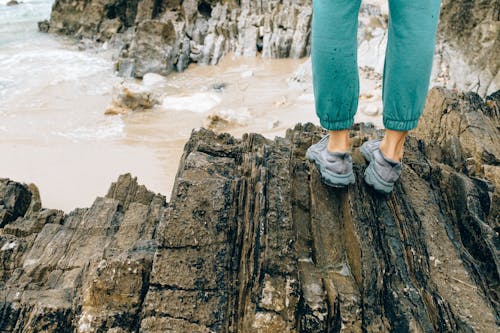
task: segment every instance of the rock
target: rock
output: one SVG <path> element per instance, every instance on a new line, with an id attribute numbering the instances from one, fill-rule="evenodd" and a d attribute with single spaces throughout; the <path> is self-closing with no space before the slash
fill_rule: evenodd
<path id="1" fill-rule="evenodd" d="M 122 75 L 131 74 L 136 77 L 140 77 L 149 72 L 167 74 L 173 70 L 181 71 L 187 68 L 190 62 L 216 65 L 225 54 L 232 52 L 238 55 L 255 56 L 258 52 L 267 57 L 302 57 L 310 53 L 310 25 L 312 13 L 310 0 L 293 1 L 282 4 L 267 0 L 258 4 L 254 0 L 220 2 L 200 0 L 178 1 L 156 1 L 148 0 L 124 1 L 107 0 L 71 1 L 56 0 L 51 15 L 49 32 L 74 36 L 79 39 L 87 38 L 102 42 L 113 40 L 120 51 L 120 56 L 117 62 L 117 69 Z"/>
<path id="2" fill-rule="evenodd" d="M 430 90 L 422 117 L 417 128 L 413 133 L 418 137 L 428 142 L 426 146 L 427 154 L 433 159 L 452 166 L 458 171 L 466 172 L 471 176 L 483 176 L 483 165 L 500 165 L 500 134 L 497 123 L 498 119 L 496 111 L 491 106 L 500 105 L 500 94 L 496 93 L 484 100 L 477 94 L 472 92 L 462 93 L 453 92 L 436 86 Z"/>
<path id="3" fill-rule="evenodd" d="M 30 204 L 26 212 L 26 216 L 31 216 L 35 214 L 41 210 L 42 208 L 42 204 L 40 195 L 38 187 L 35 184 L 32 183 L 28 184 L 28 188 L 31 193 L 31 199 Z"/>
<path id="4" fill-rule="evenodd" d="M 8 223 L 15 221 L 19 217 L 23 217 L 30 206 L 32 195 L 27 185 L 14 182 L 8 179 L 4 179 L 0 178 L 0 227 L 4 227 Z"/>
<path id="5" fill-rule="evenodd" d="M 21 3 L 15 0 L 11 0 L 7 2 L 6 5 L 9 6 L 13 6 L 18 5 Z"/>
<path id="6" fill-rule="evenodd" d="M 500 3 L 494 0 L 477 0 L 465 1 L 443 0 L 441 10 L 437 49 L 441 56 L 439 61 L 446 63 L 449 79 L 455 84 L 457 89 L 467 91 L 474 91 L 483 97 L 500 89 L 500 62 L 497 51 L 500 47 L 500 21 L 499 17 Z"/>
<path id="7" fill-rule="evenodd" d="M 491 211 L 490 215 L 492 218 L 497 231 L 500 224 L 500 166 L 483 165 L 484 176 L 487 180 L 493 184 L 493 193 L 491 193 Z"/>
<path id="8" fill-rule="evenodd" d="M 276 119 L 275 119 L 270 122 L 269 121 L 268 128 L 269 129 L 274 129 L 280 126 L 281 124 L 280 120 Z"/>
<path id="9" fill-rule="evenodd" d="M 0 304 L 0 330 L 10 332 L 19 328 L 27 332 L 89 331 L 102 327 L 122 328 L 124 332 L 128 332 L 138 325 L 143 301 L 150 277 L 151 267 L 157 244 L 153 237 L 159 221 L 167 205 L 164 197 L 148 191 L 129 175 L 123 175 L 111 187 L 107 197 L 98 197 L 91 208 L 77 209 L 67 215 L 55 210 L 43 210 L 29 217 L 19 217 L 15 223 L 19 225 L 18 229 L 4 227 L 0 229 L 0 256 L 2 263 L 0 274 L 0 293 L 2 297 Z M 2 189 L 7 184 L 10 189 L 23 188 L 20 184 L 2 179 Z M 1 190 L 0 198 L 12 198 L 13 190 L 6 192 Z M 21 229 L 21 225 L 27 226 L 36 224 L 31 230 Z M 26 201 L 18 195 L 14 201 L 22 203 Z M 26 187 L 26 196 L 30 194 Z"/>
<path id="10" fill-rule="evenodd" d="M 484 112 L 493 122 L 497 128 L 498 129 L 500 129 L 500 90 L 486 97 L 485 102 L 486 100 L 486 104 Z"/>
<path id="11" fill-rule="evenodd" d="M 176 38 L 176 32 L 172 21 L 162 22 L 155 20 L 148 20 L 138 24 L 136 33 L 130 47 L 127 53 L 129 57 L 133 59 L 134 73 L 136 77 L 142 78 L 146 73 L 153 72 L 160 74 L 165 75 L 173 71 L 178 51 L 175 44 Z"/>
<path id="12" fill-rule="evenodd" d="M 121 176 L 104 197 L 98 197 L 90 208 L 77 209 L 66 215 L 53 210 L 41 210 L 26 214 L 34 195 L 28 186 L 5 180 L 0 181 L 1 211 L 9 211 L 8 222 L 0 227 L 0 331 L 5 332 L 306 332 L 329 332 L 342 330 L 352 332 L 494 332 L 498 329 L 499 306 L 499 244 L 498 205 L 487 180 L 463 172 L 459 158 L 447 159 L 447 142 L 452 142 L 464 158 L 469 155 L 485 165 L 484 176 L 493 181 L 498 178 L 498 165 L 485 164 L 484 155 L 474 153 L 489 146 L 460 137 L 471 128 L 456 132 L 449 127 L 447 117 L 470 121 L 477 137 L 498 136 L 498 129 L 489 125 L 487 117 L 480 117 L 486 101 L 471 95 L 437 89 L 432 92 L 420 126 L 419 138 L 411 135 L 406 142 L 403 173 L 390 196 L 380 196 L 362 181 L 366 163 L 358 150 L 363 141 L 383 134 L 372 126 L 358 123 L 351 132 L 356 183 L 347 189 L 333 189 L 324 185 L 314 164 L 304 158 L 305 150 L 326 132 L 311 124 L 300 124 L 288 130 L 284 138 L 267 139 L 260 134 L 245 134 L 241 139 L 203 129 L 194 130 L 184 149 L 169 204 L 162 195 L 151 193 L 129 174 Z M 441 119 L 430 126 L 429 119 Z M 434 139 L 439 131 L 440 141 Z"/>
<path id="13" fill-rule="evenodd" d="M 40 32 L 49 32 L 50 28 L 50 24 L 48 20 L 38 21 L 38 28 Z"/>
<path id="14" fill-rule="evenodd" d="M 119 18 L 113 18 L 115 19 L 111 19 L 103 20 L 99 29 L 99 35 L 97 39 L 99 41 L 106 41 L 118 33 L 122 31 L 123 27 L 123 25 Z"/>
<path id="15" fill-rule="evenodd" d="M 219 92 L 223 92 L 225 88 L 226 90 L 227 84 L 228 83 L 221 82 L 219 83 L 215 83 L 210 86 L 212 90 Z"/>
<path id="16" fill-rule="evenodd" d="M 251 116 L 249 112 L 247 107 L 241 107 L 235 110 L 231 109 L 222 109 L 212 112 L 208 115 L 204 124 L 205 127 L 211 130 L 217 131 L 221 131 L 226 130 L 232 127 L 239 126 L 243 126 L 247 125 L 251 120 Z"/>
<path id="17" fill-rule="evenodd" d="M 155 95 L 146 87 L 130 83 L 120 85 L 119 91 L 113 99 L 110 105 L 104 113 L 108 115 L 113 115 L 122 114 L 134 111 L 143 111 L 154 108 L 153 107 L 160 102 Z"/>
<path id="18" fill-rule="evenodd" d="M 491 211 L 488 217 L 494 230 L 500 230 L 500 179 L 499 175 L 500 169 L 500 133 L 499 120 L 500 90 L 483 99 L 476 93 L 471 92 L 463 93 L 455 92 L 437 87 L 430 90 L 422 118 L 418 127 L 413 131 L 414 135 L 426 142 L 425 149 L 426 155 L 433 160 L 449 165 L 457 171 L 462 172 L 475 179 L 486 187 L 491 187 L 488 198 L 484 199 L 490 207 Z"/>

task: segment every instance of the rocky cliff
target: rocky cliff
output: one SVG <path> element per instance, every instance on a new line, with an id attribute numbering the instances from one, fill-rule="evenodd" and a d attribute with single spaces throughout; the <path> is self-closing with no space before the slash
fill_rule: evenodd
<path id="1" fill-rule="evenodd" d="M 141 77 L 148 72 L 166 74 L 174 70 L 182 71 L 192 62 L 203 64 L 216 64 L 227 52 L 233 52 L 237 55 L 253 56 L 259 53 L 270 58 L 292 57 L 299 58 L 310 54 L 312 9 L 310 0 L 240 0 L 186 0 L 182 1 L 140 0 L 131 1 L 111 0 L 70 1 L 56 0 L 53 6 L 50 22 L 41 23 L 40 29 L 106 43 L 119 51 L 117 67 L 121 74 Z M 499 62 L 496 50 L 500 49 L 500 3 L 496 0 L 443 0 L 439 28 L 435 75 L 444 78 L 450 88 L 454 86 L 460 90 L 472 90 L 484 97 L 500 88 Z M 369 41 L 375 28 L 386 27 L 387 13 L 379 8 L 387 5 L 386 0 L 366 0 L 362 2 L 361 16 L 363 20 L 375 26 L 362 28 L 358 39 Z M 370 53 L 383 53 L 384 44 L 375 38 Z"/>
<path id="2" fill-rule="evenodd" d="M 440 19 L 438 48 L 442 61 L 450 80 L 459 90 L 474 91 L 483 96 L 500 88 L 500 58 L 498 52 L 500 48 L 500 0 L 472 0 L 465 1 L 443 0 Z"/>
<path id="3" fill-rule="evenodd" d="M 207 64 L 216 64 L 223 55 L 229 52 L 241 55 L 253 56 L 260 52 L 267 57 L 300 57 L 309 53 L 311 11 L 310 0 L 290 1 L 279 1 L 227 0 L 223 1 L 203 0 L 169 1 L 146 0 L 124 1 L 111 0 L 97 1 L 74 1 L 56 0 L 53 6 L 49 27 L 43 26 L 50 31 L 103 42 L 108 41 L 120 50 L 120 56 L 116 66 L 121 73 L 141 77 L 148 72 L 166 74 L 174 70 L 182 71 L 192 62 Z"/>
<path id="4" fill-rule="evenodd" d="M 91 208 L 77 209 L 68 214 L 43 207 L 35 186 L 29 186 L 6 179 L 0 179 L 0 332 L 436 332 L 497 332 L 499 323 L 499 238 L 500 138 L 499 125 L 500 93 L 482 99 L 474 93 L 458 94 L 435 87 L 430 93 L 421 126 L 407 142 L 402 177 L 391 196 L 380 196 L 365 185 L 361 178 L 366 165 L 357 148 L 365 140 L 382 134 L 369 125 L 358 125 L 351 131 L 356 184 L 346 189 L 332 189 L 322 184 L 316 167 L 304 158 L 305 149 L 325 132 L 311 124 L 297 125 L 283 137 L 270 140 L 254 133 L 238 138 L 201 129 L 193 132 L 182 156 L 170 202 L 139 185 L 131 175 L 120 176 L 104 197 L 97 198 Z"/>

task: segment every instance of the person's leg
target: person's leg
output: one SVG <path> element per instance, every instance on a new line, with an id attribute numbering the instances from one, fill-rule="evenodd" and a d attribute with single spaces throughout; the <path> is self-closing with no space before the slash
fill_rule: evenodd
<path id="1" fill-rule="evenodd" d="M 397 161 L 401 161 L 403 157 L 403 148 L 404 144 L 408 131 L 398 131 L 387 129 L 386 130 L 384 137 L 380 144 L 380 149 L 384 156 L 388 157 L 389 159 Z"/>
<path id="2" fill-rule="evenodd" d="M 357 40 L 358 16 L 361 0 L 314 0 L 313 6 L 311 54 L 313 85 L 315 100 L 316 113 L 322 126 L 331 132 L 327 150 L 334 151 L 345 151 L 349 149 L 348 129 L 353 125 L 354 117 L 358 107 L 359 85 L 359 78 L 357 62 Z"/>
<path id="3" fill-rule="evenodd" d="M 385 57 L 382 91 L 383 109 L 383 124 L 388 131 L 380 147 L 381 151 L 388 157 L 395 160 L 401 160 L 403 153 L 403 145 L 407 132 L 416 127 L 424 108 L 429 86 L 435 47 L 436 33 L 439 16 L 441 0 L 389 0 L 389 13 L 388 42 Z"/>
<path id="4" fill-rule="evenodd" d="M 330 130 L 329 133 L 329 140 L 327 148 L 329 152 L 344 152 L 349 150 L 350 148 L 349 130 L 345 129 L 347 130 Z"/>

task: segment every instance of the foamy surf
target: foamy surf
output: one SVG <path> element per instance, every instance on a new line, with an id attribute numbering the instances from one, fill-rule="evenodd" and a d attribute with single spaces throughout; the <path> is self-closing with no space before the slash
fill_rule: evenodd
<path id="1" fill-rule="evenodd" d="M 221 103 L 221 98 L 214 93 L 208 93 L 202 92 L 200 93 L 196 93 L 189 95 L 167 96 L 163 98 L 161 106 L 162 109 L 173 110 L 182 110 L 194 112 L 198 113 L 202 113 L 206 112 L 210 110 L 216 106 Z"/>
<path id="2" fill-rule="evenodd" d="M 108 118 L 101 124 L 95 124 L 87 126 L 80 126 L 75 128 L 68 131 L 53 131 L 51 132 L 53 135 L 62 137 L 71 140 L 72 142 L 89 141 L 98 141 L 108 139 L 116 139 L 124 137 L 124 131 L 125 125 L 123 121 L 120 117 L 114 117 L 112 118 Z"/>
<path id="3" fill-rule="evenodd" d="M 53 2 L 52 0 L 24 0 L 19 4 L 15 6 L 6 6 L 6 3 L 10 0 L 0 0 L 0 48 L 12 43 L 16 43 L 22 40 L 34 39 L 38 33 L 36 22 L 48 18 L 50 14 L 50 10 Z"/>
<path id="4" fill-rule="evenodd" d="M 3 70 L 0 74 L 0 83 L 1 95 L 11 97 L 24 94 L 29 91 L 42 87 L 49 86 L 54 86 L 61 83 L 71 81 L 77 81 L 94 76 L 101 73 L 113 76 L 111 61 L 101 56 L 63 48 L 60 44 L 53 40 L 50 40 L 42 45 L 35 46 L 25 43 L 4 49 L 0 54 L 0 66 Z"/>

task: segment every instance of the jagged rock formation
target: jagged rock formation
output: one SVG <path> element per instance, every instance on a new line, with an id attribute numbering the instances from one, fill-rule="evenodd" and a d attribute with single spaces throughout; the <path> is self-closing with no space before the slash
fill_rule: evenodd
<path id="1" fill-rule="evenodd" d="M 500 62 L 498 54 L 500 47 L 500 2 L 496 0 L 473 0 L 465 1 L 443 0 L 441 10 L 438 48 L 450 79 L 459 90 L 474 91 L 484 97 L 488 93 L 500 89 Z"/>
<path id="2" fill-rule="evenodd" d="M 207 64 L 216 64 L 223 55 L 230 52 L 240 55 L 252 56 L 260 52 L 267 57 L 301 57 L 309 53 L 310 37 L 310 22 L 312 13 L 310 0 L 278 1 L 229 0 L 225 1 L 201 0 L 171 1 L 159 1 L 147 0 L 125 1 L 108 0 L 102 1 L 72 1 L 56 0 L 53 6 L 50 22 L 50 31 L 100 41 L 109 41 L 121 50 L 117 66 L 121 74 L 132 74 L 138 78 L 149 72 L 166 74 L 174 70 L 182 71 L 192 62 Z"/>
<path id="3" fill-rule="evenodd" d="M 311 124 L 299 125 L 288 131 L 285 138 L 267 139 L 255 133 L 238 138 L 205 130 L 194 131 L 182 156 L 170 202 L 140 186 L 130 175 L 123 175 L 111 187 L 106 197 L 97 198 L 91 208 L 77 209 L 66 216 L 59 210 L 42 209 L 36 189 L 4 179 L 0 180 L 0 332 L 339 332 L 497 332 L 499 323 L 499 292 L 498 149 L 499 135 L 498 121 L 499 93 L 485 101 L 473 94 L 456 94 L 437 88 L 431 91 L 420 131 L 407 141 L 402 178 L 392 195 L 385 197 L 373 192 L 361 179 L 366 164 L 357 149 L 364 140 L 381 134 L 370 125 L 357 125 L 352 132 L 357 183 L 347 189 L 333 189 L 323 185 L 316 167 L 304 158 L 305 149 L 325 132 Z M 488 169 L 495 169 L 496 179 L 489 179 Z M 430 119 L 441 119 L 431 125 Z"/>
<path id="4" fill-rule="evenodd" d="M 148 288 L 153 259 L 157 248 L 157 242 L 154 238 L 156 228 L 167 205 L 163 196 L 152 194 L 128 175 L 124 175 L 111 187 L 106 197 L 96 199 L 91 208 L 77 209 L 65 216 L 63 211 L 41 208 L 34 191 L 23 185 L 4 179 L 0 181 L 0 216 L 5 215 L 0 234 L 1 253 L 0 290 L 0 332 L 81 332 L 102 331 L 107 327 L 122 326 L 133 332 L 139 325 L 138 316 L 142 309 L 145 292 Z"/>

